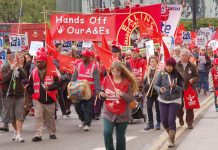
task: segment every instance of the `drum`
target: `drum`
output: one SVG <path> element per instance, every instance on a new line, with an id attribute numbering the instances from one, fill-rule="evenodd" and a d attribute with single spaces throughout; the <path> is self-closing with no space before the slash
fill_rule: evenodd
<path id="1" fill-rule="evenodd" d="M 81 100 L 89 100 L 91 97 L 91 89 L 89 84 L 87 80 L 78 81 L 78 80 L 74 82 L 70 82 L 67 87 L 68 94 L 68 98 L 73 102 Z"/>

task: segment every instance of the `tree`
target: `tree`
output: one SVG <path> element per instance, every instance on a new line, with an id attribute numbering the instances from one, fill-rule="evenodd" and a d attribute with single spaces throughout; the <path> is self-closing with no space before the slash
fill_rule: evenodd
<path id="1" fill-rule="evenodd" d="M 1 0 L 0 11 L 0 21 L 5 22 L 13 23 L 18 22 L 19 18 L 19 11 L 20 1 L 16 0 Z"/>
<path id="2" fill-rule="evenodd" d="M 21 22 L 41 23 L 44 22 L 43 14 L 41 13 L 43 10 L 43 6 L 45 6 L 45 9 L 51 10 L 55 10 L 55 4 L 56 0 L 23 0 L 23 7 L 22 11 Z M 16 23 L 19 21 L 19 17 L 20 5 L 21 0 L 1 0 L 0 11 L 0 22 L 3 22 Z"/>

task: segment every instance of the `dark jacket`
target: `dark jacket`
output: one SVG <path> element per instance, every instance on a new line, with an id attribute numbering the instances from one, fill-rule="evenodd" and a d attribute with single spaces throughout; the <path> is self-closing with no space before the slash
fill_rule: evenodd
<path id="1" fill-rule="evenodd" d="M 3 95 L 5 98 L 7 94 L 7 91 L 9 95 L 7 96 L 24 96 L 24 86 L 22 81 L 26 79 L 27 78 L 27 74 L 25 70 L 22 68 L 18 68 L 19 76 L 20 77 L 15 77 L 13 74 L 14 71 L 15 70 L 11 70 L 11 68 L 9 64 L 5 64 L 7 65 L 4 65 L 1 72 L 2 74 L 2 87 L 3 85 L 2 89 Z M 12 78 L 12 74 L 14 78 L 14 81 Z M 9 86 L 10 84 L 10 88 Z M 9 88 L 9 92 L 8 90 Z"/>
<path id="2" fill-rule="evenodd" d="M 144 90 L 147 95 L 147 93 L 148 91 L 151 83 L 152 83 L 154 76 L 155 72 L 156 71 L 151 69 L 149 72 L 149 75 L 145 77 L 147 78 L 144 79 Z M 158 92 L 154 89 L 154 83 L 156 82 L 153 82 L 153 84 L 151 88 L 149 93 L 148 94 L 149 97 L 157 97 L 158 96 Z M 149 77 L 150 79 L 150 84 L 149 81 Z"/>
<path id="3" fill-rule="evenodd" d="M 182 94 L 183 88 L 182 90 L 183 84 L 183 80 L 180 74 L 176 71 L 175 71 L 170 74 L 169 75 L 166 71 L 162 71 L 158 74 L 157 79 L 154 88 L 156 89 L 158 93 L 160 98 L 167 101 L 171 101 L 179 98 L 183 95 Z M 171 90 L 170 86 L 169 77 L 170 75 L 170 79 L 175 81 L 176 82 L 176 86 L 174 86 Z M 166 91 L 164 92 L 166 93 L 160 93 L 160 88 L 161 88 L 164 87 Z"/>
<path id="4" fill-rule="evenodd" d="M 189 80 L 192 79 L 194 80 L 194 84 L 193 82 L 192 86 L 195 87 L 197 82 L 199 78 L 198 72 L 197 71 L 197 67 L 195 65 L 188 61 L 187 65 L 184 71 L 183 64 L 182 65 L 181 61 L 177 63 L 176 68 L 178 72 L 179 72 L 182 77 L 184 81 L 184 87 L 185 89 L 188 88 Z"/>

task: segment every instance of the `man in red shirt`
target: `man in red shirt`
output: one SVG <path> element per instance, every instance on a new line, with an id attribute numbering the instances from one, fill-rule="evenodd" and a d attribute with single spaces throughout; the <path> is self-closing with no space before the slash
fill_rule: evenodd
<path id="1" fill-rule="evenodd" d="M 142 79 L 144 76 L 144 74 L 146 70 L 146 65 L 147 65 L 145 60 L 139 57 L 139 54 L 140 52 L 138 48 L 134 48 L 130 51 L 132 51 L 132 59 L 129 61 L 130 67 L 132 71 L 132 72 L 135 76 L 136 77 L 139 79 Z"/>

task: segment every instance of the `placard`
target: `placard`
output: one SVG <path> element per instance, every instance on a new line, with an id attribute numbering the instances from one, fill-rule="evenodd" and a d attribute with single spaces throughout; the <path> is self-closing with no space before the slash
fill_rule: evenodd
<path id="1" fill-rule="evenodd" d="M 154 45 L 153 40 L 152 40 L 145 42 L 147 53 L 148 58 L 149 56 L 153 56 L 154 54 Z"/>
<path id="2" fill-rule="evenodd" d="M 36 53 L 39 48 L 43 48 L 44 47 L 43 42 L 37 41 L 31 41 L 30 49 L 29 52 L 32 56 L 36 56 Z"/>
<path id="3" fill-rule="evenodd" d="M 11 34 L 9 37 L 10 44 L 10 48 L 11 52 L 18 52 L 22 50 L 21 44 L 21 40 L 19 35 L 17 34 Z"/>

